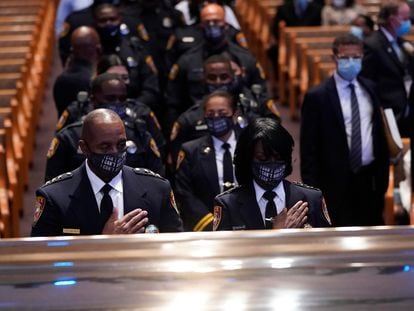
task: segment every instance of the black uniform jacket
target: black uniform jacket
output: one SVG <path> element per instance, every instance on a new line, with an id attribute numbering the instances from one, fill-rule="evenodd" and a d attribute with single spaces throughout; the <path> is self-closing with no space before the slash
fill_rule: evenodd
<path id="1" fill-rule="evenodd" d="M 82 166 L 70 173 L 66 173 L 40 187 L 36 192 L 36 207 L 31 236 L 56 236 L 70 234 L 90 235 L 101 234 L 101 228 L 99 222 L 99 210 L 86 170 L 85 163 Z M 133 169 L 125 165 L 122 170 L 124 201 L 124 214 L 138 208 L 148 211 L 149 224 L 154 224 L 162 232 L 173 232 L 182 231 L 182 223 L 175 206 L 175 200 L 169 182 L 165 179 L 148 170 L 139 168 Z"/>
<path id="2" fill-rule="evenodd" d="M 265 229 L 263 219 L 257 202 L 253 183 L 241 186 L 234 188 L 219 195 L 215 198 L 214 215 L 214 221 L 213 230 L 242 230 Z M 300 200 L 308 202 L 309 207 L 307 224 L 313 227 L 326 227 L 330 226 L 330 220 L 323 201 L 322 192 L 315 188 L 300 184 L 296 184 L 283 180 L 286 197 L 286 208 L 291 208 L 294 204 Z"/>

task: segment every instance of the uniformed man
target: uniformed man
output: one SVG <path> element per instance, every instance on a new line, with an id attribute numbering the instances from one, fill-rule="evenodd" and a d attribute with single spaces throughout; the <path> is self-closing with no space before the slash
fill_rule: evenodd
<path id="1" fill-rule="evenodd" d="M 255 85 L 251 90 L 243 85 L 243 74 L 241 68 L 236 63 L 231 61 L 226 55 L 219 54 L 209 57 L 204 63 L 204 75 L 205 95 L 217 90 L 229 91 L 236 100 L 237 112 L 238 113 L 236 127 L 243 128 L 251 121 L 260 116 L 266 116 L 280 119 L 280 114 L 274 101 L 266 97 L 260 85 Z M 207 133 L 207 127 L 204 117 L 204 109 L 200 100 L 179 116 L 173 125 L 170 137 L 170 144 L 171 160 L 175 161 L 177 157 L 180 146 L 185 142 L 203 136 Z"/>
<path id="2" fill-rule="evenodd" d="M 234 127 L 236 120 L 236 107 L 233 97 L 229 93 L 222 91 L 216 91 L 206 96 L 203 103 L 205 118 L 208 130 L 208 134 L 197 139 L 184 143 L 179 153 L 175 178 L 176 191 L 185 230 L 196 231 L 212 230 L 214 196 L 233 187 L 235 183 L 232 161 L 236 140 L 236 134 Z"/>
<path id="3" fill-rule="evenodd" d="M 203 63 L 209 56 L 226 52 L 233 58 L 237 59 L 245 70 L 245 75 L 244 79 L 247 87 L 257 84 L 261 85 L 264 90 L 266 90 L 264 71 L 250 52 L 227 40 L 225 33 L 224 11 L 221 5 L 213 4 L 208 4 L 201 10 L 201 17 L 205 40 L 202 44 L 194 48 L 186 54 L 182 55 L 176 63 L 172 67 L 169 74 L 169 80 L 167 88 L 167 99 L 168 123 L 170 127 L 179 114 L 183 112 L 190 107 L 185 105 L 191 102 L 194 103 L 201 99 L 204 93 L 203 76 Z"/>
<path id="4" fill-rule="evenodd" d="M 53 93 L 55 103 L 58 114 L 58 118 L 67 106 L 77 98 L 77 94 L 81 91 L 89 91 L 90 83 L 95 71 L 96 64 L 100 56 L 102 50 L 99 37 L 94 28 L 83 26 L 78 28 L 72 33 L 71 40 L 71 46 L 72 52 L 70 61 L 67 67 L 62 74 L 58 76 L 54 84 Z"/>
<path id="5" fill-rule="evenodd" d="M 80 167 L 73 171 L 59 176 L 39 188 L 36 192 L 36 203 L 31 236 L 83 235 L 110 234 L 127 234 L 144 233 L 146 226 L 154 226 L 161 232 L 171 232 L 182 231 L 182 223 L 175 204 L 174 195 L 168 181 L 147 169 L 138 168 L 134 169 L 125 165 L 126 155 L 128 147 L 128 138 L 122 121 L 115 112 L 105 109 L 98 109 L 91 112 L 85 119 L 80 138 L 79 145 L 87 159 Z"/>
<path id="6" fill-rule="evenodd" d="M 125 99 L 126 93 L 125 85 L 120 78 L 112 74 L 103 74 L 96 78 L 92 86 L 94 109 L 101 108 L 107 108 L 116 112 L 121 118 L 124 124 L 127 137 L 126 163 L 130 166 L 135 167 L 143 167 L 148 168 L 160 174 L 164 174 L 164 167 L 162 163 L 160 152 L 154 139 L 149 132 L 145 131 L 145 122 L 127 115 L 127 108 Z M 81 165 L 85 157 L 84 153 L 78 148 L 78 144 L 82 130 L 83 120 L 72 124 L 59 131 L 53 139 L 47 154 L 47 158 L 45 180 L 49 180 L 65 172 L 71 171 Z"/>
<path id="7" fill-rule="evenodd" d="M 99 83 L 104 83 L 108 80 L 100 78 L 92 83 L 95 87 L 92 91 L 90 98 L 87 93 L 83 92 L 79 93 L 77 100 L 71 103 L 63 112 L 56 126 L 56 130 L 57 132 L 69 125 L 82 119 L 86 114 L 98 106 L 103 103 L 110 103 L 111 99 L 110 96 L 101 95 L 103 88 Z M 124 117 L 131 123 L 135 123 L 139 127 L 149 132 L 153 137 L 162 155 L 165 155 L 165 150 L 166 142 L 163 135 L 161 127 L 153 111 L 146 105 L 136 100 L 125 97 L 126 104 L 125 115 Z M 109 79 L 122 80 L 121 83 L 126 85 L 126 89 L 128 90 L 127 80 L 121 75 L 119 71 L 111 70 L 112 74 L 106 77 Z M 105 93 L 111 92 L 111 90 L 105 89 Z"/>

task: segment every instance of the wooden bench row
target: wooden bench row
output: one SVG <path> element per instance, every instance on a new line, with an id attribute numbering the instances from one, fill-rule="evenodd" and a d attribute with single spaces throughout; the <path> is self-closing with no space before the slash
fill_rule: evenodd
<path id="1" fill-rule="evenodd" d="M 1 0 L 0 5 L 0 160 L 0 237 L 19 237 L 19 230 L 20 216 L 23 210 L 23 198 L 24 190 L 28 183 L 28 172 L 33 157 L 35 132 L 38 124 L 38 117 L 43 99 L 45 85 L 52 59 L 54 44 L 54 23 L 57 1 L 43 0 Z"/>

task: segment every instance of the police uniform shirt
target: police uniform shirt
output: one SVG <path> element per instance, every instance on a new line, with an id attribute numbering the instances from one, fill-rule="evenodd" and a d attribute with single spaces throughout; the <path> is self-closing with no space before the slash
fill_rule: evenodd
<path id="1" fill-rule="evenodd" d="M 228 140 L 225 142 L 213 136 L 212 136 L 215 153 L 216 161 L 218 176 L 218 180 L 220 188 L 220 191 L 223 192 L 224 185 L 223 184 L 223 157 L 225 150 L 222 146 L 224 143 L 228 143 L 230 146 L 229 150 L 233 160 L 234 156 L 234 152 L 236 144 L 236 139 L 234 131 L 233 130 Z M 233 170 L 233 179 L 234 177 L 234 168 Z"/>
<path id="2" fill-rule="evenodd" d="M 371 99 L 366 90 L 362 88 L 359 82 L 355 79 L 351 81 L 345 80 L 336 73 L 335 72 L 334 77 L 343 116 L 349 151 L 351 148 L 352 122 L 351 94 L 349 84 L 352 83 L 355 87 L 355 91 L 358 102 L 360 116 L 361 132 L 361 138 L 362 166 L 369 165 L 374 159 L 373 148 L 372 129 L 373 125 L 372 123 L 373 107 Z"/>
<path id="3" fill-rule="evenodd" d="M 285 207 L 286 201 L 286 197 L 283 182 L 282 180 L 276 187 L 271 190 L 276 193 L 274 200 L 277 210 L 277 214 L 280 214 Z M 265 225 L 265 213 L 266 209 L 267 201 L 263 196 L 266 191 L 266 190 L 262 188 L 254 181 L 253 180 L 254 190 L 255 188 L 256 200 L 258 205 L 262 216 L 263 222 Z"/>
<path id="4" fill-rule="evenodd" d="M 124 214 L 123 188 L 122 177 L 122 171 L 121 171 L 108 183 L 112 188 L 109 193 L 111 197 L 113 204 L 114 210 L 116 207 L 118 214 L 118 219 L 122 217 Z M 101 191 L 102 187 L 106 184 L 91 170 L 87 160 L 85 164 L 87 175 L 89 179 L 91 186 L 97 202 L 98 209 L 100 209 L 100 205 L 103 195 Z"/>

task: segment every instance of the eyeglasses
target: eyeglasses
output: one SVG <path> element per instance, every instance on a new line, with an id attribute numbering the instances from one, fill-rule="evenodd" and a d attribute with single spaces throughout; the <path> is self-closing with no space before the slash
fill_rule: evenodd
<path id="1" fill-rule="evenodd" d="M 336 55 L 336 58 L 340 60 L 360 60 L 362 59 L 362 55 L 355 55 L 351 56 L 343 55 Z"/>

